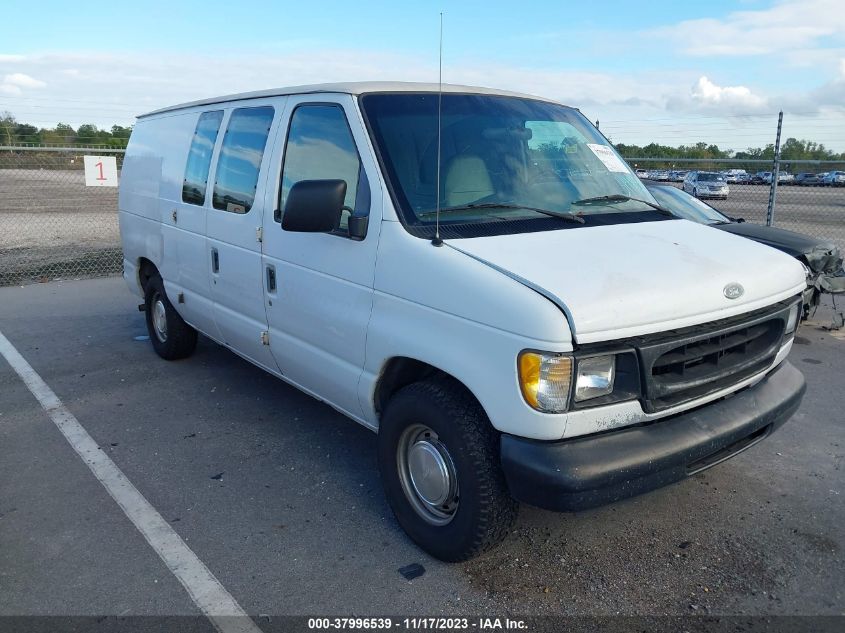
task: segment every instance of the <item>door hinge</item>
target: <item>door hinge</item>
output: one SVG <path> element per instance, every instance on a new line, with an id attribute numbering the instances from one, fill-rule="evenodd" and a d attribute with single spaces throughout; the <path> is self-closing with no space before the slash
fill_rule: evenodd
<path id="1" fill-rule="evenodd" d="M 259 243 L 263 242 L 263 228 L 261 227 L 256 227 L 256 239 Z"/>
<path id="2" fill-rule="evenodd" d="M 261 343 L 264 345 L 268 345 L 270 344 L 269 337 L 269 332 L 267 331 L 262 331 L 260 337 Z"/>

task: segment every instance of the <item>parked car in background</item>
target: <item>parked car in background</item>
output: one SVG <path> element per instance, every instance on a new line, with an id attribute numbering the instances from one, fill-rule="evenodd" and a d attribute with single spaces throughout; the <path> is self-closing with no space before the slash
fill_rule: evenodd
<path id="1" fill-rule="evenodd" d="M 691 196 L 678 188 L 653 181 L 644 181 L 647 189 L 661 206 L 678 217 L 726 231 L 772 247 L 798 259 L 805 266 L 807 273 L 807 288 L 803 295 L 803 318 L 807 317 L 812 309 L 819 304 L 821 292 L 845 293 L 845 273 L 842 254 L 837 246 L 829 242 L 787 230 L 745 222 L 742 218 L 731 218 L 704 202 Z"/>
<path id="2" fill-rule="evenodd" d="M 658 170 L 653 173 L 652 179 L 658 181 L 663 181 L 664 182 L 669 181 L 669 172 L 664 170 Z"/>
<path id="3" fill-rule="evenodd" d="M 637 169 L 636 168 L 635 173 L 639 178 L 643 179 L 648 177 L 648 173 L 647 170 L 643 169 Z"/>
<path id="4" fill-rule="evenodd" d="M 740 176 L 747 176 L 746 170 L 736 169 L 731 169 L 724 172 L 723 173 L 726 182 L 731 183 L 740 183 Z"/>
<path id="5" fill-rule="evenodd" d="M 817 174 L 806 172 L 800 173 L 795 176 L 794 184 L 800 186 L 812 186 L 819 185 L 821 181 L 820 180 Z"/>
<path id="6" fill-rule="evenodd" d="M 737 174 L 737 184 L 749 184 L 751 181 L 752 175 L 745 172 Z"/>
<path id="7" fill-rule="evenodd" d="M 845 171 L 832 171 L 827 173 L 821 181 L 823 185 L 828 186 L 845 186 Z"/>
<path id="8" fill-rule="evenodd" d="M 686 177 L 683 184 L 683 190 L 698 198 L 716 198 L 727 199 L 729 192 L 729 187 L 722 175 L 716 172 L 696 171 L 692 171 Z"/>
<path id="9" fill-rule="evenodd" d="M 794 184 L 794 176 L 787 172 L 778 172 L 778 185 L 789 185 Z"/>
<path id="10" fill-rule="evenodd" d="M 675 170 L 669 172 L 669 180 L 672 182 L 682 182 L 688 173 L 688 170 Z"/>
<path id="11" fill-rule="evenodd" d="M 771 172 L 761 171 L 756 173 L 752 176 L 750 180 L 750 184 L 770 184 L 771 180 Z"/>

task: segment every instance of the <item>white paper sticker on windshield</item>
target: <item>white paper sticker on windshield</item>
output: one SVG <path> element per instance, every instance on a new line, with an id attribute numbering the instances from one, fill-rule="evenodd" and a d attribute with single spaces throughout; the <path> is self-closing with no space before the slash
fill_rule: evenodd
<path id="1" fill-rule="evenodd" d="M 628 172 L 628 167 L 614 152 L 610 147 L 599 144 L 588 144 L 587 145 L 590 149 L 609 171 L 614 172 Z"/>

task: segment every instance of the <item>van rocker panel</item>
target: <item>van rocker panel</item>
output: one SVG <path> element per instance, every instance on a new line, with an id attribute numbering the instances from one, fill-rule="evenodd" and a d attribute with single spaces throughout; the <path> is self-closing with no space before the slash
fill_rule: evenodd
<path id="1" fill-rule="evenodd" d="M 501 462 L 512 495 L 520 501 L 550 510 L 569 511 L 591 508 L 634 496 L 683 479 L 737 454 L 765 437 L 788 420 L 798 409 L 806 389 L 803 375 L 788 362 L 784 362 L 756 385 L 727 398 L 689 412 L 649 424 L 593 436 L 563 441 L 534 441 L 506 434 L 501 435 Z"/>

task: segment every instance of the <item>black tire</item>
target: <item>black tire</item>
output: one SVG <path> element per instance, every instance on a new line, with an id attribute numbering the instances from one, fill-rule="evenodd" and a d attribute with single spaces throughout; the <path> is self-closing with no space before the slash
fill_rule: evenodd
<path id="1" fill-rule="evenodd" d="M 380 424 L 378 440 L 378 458 L 385 493 L 397 520 L 412 540 L 434 557 L 450 562 L 467 560 L 493 547 L 506 537 L 518 514 L 518 503 L 510 496 L 500 464 L 499 451 L 499 435 L 492 427 L 481 406 L 465 388 L 454 380 L 445 377 L 411 384 L 396 393 L 386 407 Z M 410 497 L 414 492 L 406 493 L 401 474 L 399 448 L 404 445 L 403 435 L 421 425 L 432 430 L 438 442 L 447 449 L 457 483 L 456 508 L 447 523 L 436 525 L 422 515 Z"/>
<path id="2" fill-rule="evenodd" d="M 150 339 L 157 354 L 167 360 L 176 360 L 186 358 L 194 352 L 197 342 L 197 331 L 188 325 L 176 311 L 168 299 L 160 276 L 156 274 L 148 279 L 145 289 L 145 310 L 146 322 Z M 155 324 L 154 312 L 159 304 L 163 309 L 164 322 L 166 326 L 163 332 L 158 329 Z"/>

